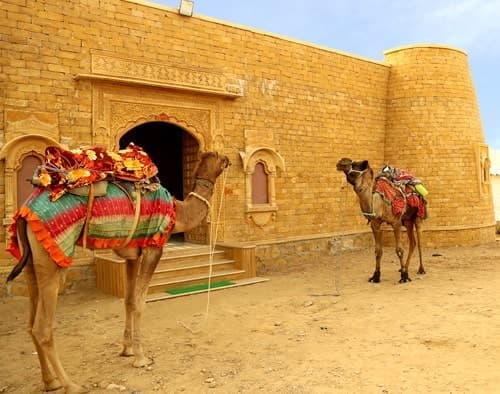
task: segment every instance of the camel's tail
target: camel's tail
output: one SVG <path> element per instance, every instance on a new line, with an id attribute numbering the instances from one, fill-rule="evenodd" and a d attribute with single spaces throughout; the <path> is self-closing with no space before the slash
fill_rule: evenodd
<path id="1" fill-rule="evenodd" d="M 27 226 L 27 222 L 23 218 L 19 218 L 17 224 L 17 230 L 20 243 L 22 245 L 23 255 L 19 261 L 14 267 L 10 273 L 7 278 L 7 283 L 11 281 L 17 277 L 22 271 L 26 265 L 29 259 L 31 252 L 28 241 L 26 232 Z"/>

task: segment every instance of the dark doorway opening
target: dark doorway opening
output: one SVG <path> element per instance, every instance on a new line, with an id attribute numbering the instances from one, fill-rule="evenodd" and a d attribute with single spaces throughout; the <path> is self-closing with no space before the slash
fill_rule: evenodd
<path id="1" fill-rule="evenodd" d="M 120 138 L 119 144 L 121 149 L 127 147 L 130 141 L 141 147 L 151 158 L 158 168 L 158 177 L 162 185 L 177 199 L 182 200 L 184 196 L 183 185 L 183 130 L 174 124 L 162 122 L 148 122 L 135 127 Z M 180 242 L 184 241 L 184 233 L 172 234 L 170 240 Z"/>
<path id="2" fill-rule="evenodd" d="M 182 200 L 183 196 L 183 146 L 182 142 L 183 130 L 174 124 L 162 122 L 150 122 L 139 125 L 132 129 L 120 138 L 120 149 L 124 148 L 131 142 L 143 148 L 157 166 L 159 170 L 158 176 L 162 185 L 176 198 Z"/>

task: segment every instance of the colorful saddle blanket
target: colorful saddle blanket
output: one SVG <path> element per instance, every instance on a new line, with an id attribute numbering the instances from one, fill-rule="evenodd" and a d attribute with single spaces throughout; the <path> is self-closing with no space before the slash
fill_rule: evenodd
<path id="1" fill-rule="evenodd" d="M 33 192 L 21 208 L 14 214 L 14 221 L 10 228 L 11 234 L 10 244 L 7 250 L 16 258 L 20 260 L 21 253 L 17 237 L 17 220 L 22 217 L 27 221 L 39 241 L 47 251 L 52 259 L 61 267 L 68 267 L 72 262 L 75 251 L 75 244 L 82 245 L 82 233 L 87 213 L 88 197 L 66 193 L 55 201 L 51 201 L 51 189 L 38 187 Z M 121 247 L 128 237 L 134 222 L 134 204 L 123 190 L 114 184 L 109 182 L 107 189 L 107 195 L 100 197 L 95 197 L 92 207 L 86 246 L 91 249 L 100 249 Z M 166 189 L 159 185 L 158 190 L 149 191 L 141 197 L 140 218 L 128 247 L 164 246 L 175 223 L 175 203 L 173 198 Z"/>

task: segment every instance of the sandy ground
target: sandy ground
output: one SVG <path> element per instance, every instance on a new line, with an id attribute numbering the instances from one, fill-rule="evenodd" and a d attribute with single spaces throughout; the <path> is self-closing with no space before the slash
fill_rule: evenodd
<path id="1" fill-rule="evenodd" d="M 55 336 L 66 370 L 78 383 L 86 385 L 92 392 L 167 393 L 500 393 L 500 242 L 491 244 L 473 248 L 448 248 L 425 250 L 424 255 L 427 275 L 416 276 L 416 261 L 411 268 L 412 283 L 399 284 L 398 266 L 392 249 L 385 249 L 381 284 L 370 284 L 367 280 L 373 271 L 373 251 L 367 250 L 305 262 L 302 269 L 269 275 L 266 283 L 212 292 L 209 298 L 204 294 L 147 304 L 144 320 L 144 340 L 146 352 L 155 362 L 149 367 L 138 369 L 132 367 L 130 358 L 119 357 L 123 327 L 122 301 L 93 290 L 60 296 Z M 38 393 L 41 386 L 38 360 L 27 332 L 27 299 L 22 297 L 0 298 L 0 393 Z"/>

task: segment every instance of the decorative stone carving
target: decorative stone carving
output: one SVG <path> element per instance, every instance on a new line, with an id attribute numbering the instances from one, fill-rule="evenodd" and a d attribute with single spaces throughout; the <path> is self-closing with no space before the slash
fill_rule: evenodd
<path id="1" fill-rule="evenodd" d="M 7 142 L 21 136 L 35 134 L 42 134 L 53 139 L 58 139 L 59 133 L 58 120 L 57 113 L 53 112 L 36 112 L 8 109 L 5 112 L 5 138 Z"/>
<path id="2" fill-rule="evenodd" d="M 243 96 L 243 89 L 241 80 L 228 78 L 225 74 L 218 70 L 189 67 L 171 63 L 167 64 L 148 62 L 140 59 L 136 59 L 98 52 L 92 52 L 91 57 L 91 74 L 79 74 L 74 77 L 78 79 L 84 79 L 110 81 L 122 82 L 126 83 L 162 87 L 181 90 L 195 91 L 235 98 Z"/>

